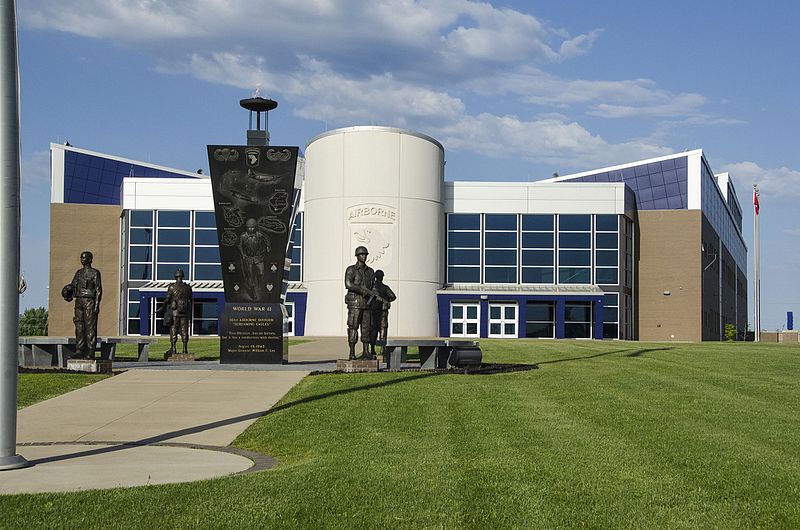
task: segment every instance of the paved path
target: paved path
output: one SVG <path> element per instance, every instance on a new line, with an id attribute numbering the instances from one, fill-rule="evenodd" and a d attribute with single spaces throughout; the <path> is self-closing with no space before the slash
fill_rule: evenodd
<path id="1" fill-rule="evenodd" d="M 242 471 L 265 462 L 254 455 L 226 448 L 242 431 L 268 410 L 309 372 L 295 369 L 291 371 L 159 370 L 132 370 L 58 397 L 22 409 L 18 415 L 18 453 L 36 465 L 29 468 L 0 472 L 0 494 L 74 490 L 200 480 Z"/>

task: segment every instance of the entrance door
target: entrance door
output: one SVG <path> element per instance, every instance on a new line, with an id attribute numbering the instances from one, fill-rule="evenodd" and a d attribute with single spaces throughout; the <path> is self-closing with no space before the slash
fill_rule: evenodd
<path id="1" fill-rule="evenodd" d="M 455 302 L 451 304 L 451 318 L 450 337 L 479 337 L 479 324 L 480 308 L 479 303 L 471 303 Z"/>
<path id="2" fill-rule="evenodd" d="M 489 328 L 488 337 L 493 338 L 517 338 L 517 305 L 513 303 L 493 303 L 489 305 Z"/>

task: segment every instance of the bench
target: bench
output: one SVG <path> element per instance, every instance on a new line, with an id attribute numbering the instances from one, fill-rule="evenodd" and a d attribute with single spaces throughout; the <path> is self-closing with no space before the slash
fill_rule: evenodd
<path id="1" fill-rule="evenodd" d="M 66 361 L 76 353 L 76 341 L 74 337 L 38 336 L 34 337 L 18 337 L 18 365 L 25 367 L 66 367 Z M 113 361 L 115 356 L 117 344 L 138 344 L 138 362 L 147 362 L 149 358 L 149 346 L 157 341 L 158 337 L 98 337 L 95 348 L 100 350 L 100 358 Z"/>
<path id="2" fill-rule="evenodd" d="M 478 341 L 468 340 L 440 339 L 387 339 L 389 340 L 376 342 L 382 349 L 383 356 L 389 370 L 399 370 L 407 355 L 408 347 L 417 347 L 419 351 L 421 369 L 426 370 L 445 369 L 457 362 L 450 357 L 455 349 L 468 349 L 480 351 L 478 347 Z M 480 357 L 476 363 L 480 364 Z"/>
<path id="3" fill-rule="evenodd" d="M 149 358 L 149 347 L 158 341 L 158 337 L 108 337 L 101 339 L 100 352 L 102 359 L 114 360 L 116 351 L 117 344 L 138 344 L 138 362 L 148 362 Z"/>

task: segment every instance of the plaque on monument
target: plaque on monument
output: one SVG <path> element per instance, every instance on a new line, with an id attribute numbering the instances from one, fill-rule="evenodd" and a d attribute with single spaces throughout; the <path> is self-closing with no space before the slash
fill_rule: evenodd
<path id="1" fill-rule="evenodd" d="M 298 147 L 254 146 L 229 146 L 211 145 L 208 149 L 223 281 L 226 302 L 221 321 L 220 363 L 268 363 L 284 361 L 283 314 L 284 274 L 287 267 L 287 254 L 294 218 L 295 191 L 294 184 L 298 153 Z"/>
<path id="2" fill-rule="evenodd" d="M 283 334 L 283 329 L 285 314 L 284 305 L 277 303 L 235 303 L 226 305 L 226 309 L 221 318 L 221 331 L 220 335 L 221 347 L 221 352 L 226 352 L 226 362 L 233 363 L 281 363 L 288 360 L 288 352 L 287 341 Z"/>

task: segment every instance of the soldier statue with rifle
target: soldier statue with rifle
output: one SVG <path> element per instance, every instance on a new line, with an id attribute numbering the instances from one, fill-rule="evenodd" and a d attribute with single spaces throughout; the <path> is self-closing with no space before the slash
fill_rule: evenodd
<path id="1" fill-rule="evenodd" d="M 347 325 L 349 352 L 349 360 L 355 360 L 355 346 L 359 339 L 359 331 L 362 344 L 362 359 L 369 360 L 374 359 L 374 352 L 369 351 L 373 333 L 373 325 L 378 324 L 372 322 L 370 305 L 374 299 L 384 300 L 374 289 L 375 271 L 365 263 L 369 253 L 365 246 L 360 246 L 355 249 L 356 263 L 347 267 L 344 280 L 346 290 L 345 303 L 348 310 Z"/>

